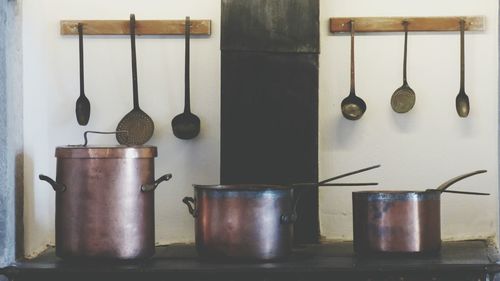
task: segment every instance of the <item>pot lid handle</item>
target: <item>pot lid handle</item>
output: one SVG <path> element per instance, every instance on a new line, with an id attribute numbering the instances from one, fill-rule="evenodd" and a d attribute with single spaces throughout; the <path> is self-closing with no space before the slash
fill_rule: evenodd
<path id="1" fill-rule="evenodd" d="M 94 131 L 85 131 L 84 134 L 84 143 L 83 145 L 84 147 L 87 146 L 88 142 L 88 138 L 87 135 L 88 133 L 103 134 L 115 134 L 115 135 L 119 133 L 124 133 L 128 138 L 128 131 L 114 131 L 110 132 Z"/>

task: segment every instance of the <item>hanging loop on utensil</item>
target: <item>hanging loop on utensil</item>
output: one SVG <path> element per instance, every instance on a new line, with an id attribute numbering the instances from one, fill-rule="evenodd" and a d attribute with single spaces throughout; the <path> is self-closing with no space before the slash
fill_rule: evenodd
<path id="1" fill-rule="evenodd" d="M 51 178 L 45 175 L 41 174 L 40 173 L 39 178 L 40 180 L 48 182 L 56 192 L 64 192 L 67 188 L 64 184 L 58 183 Z"/>
<path id="2" fill-rule="evenodd" d="M 88 142 L 88 138 L 87 135 L 88 133 L 103 134 L 125 134 L 125 139 L 128 135 L 128 131 L 114 131 L 110 132 L 94 131 L 85 131 L 84 134 L 84 142 L 83 146 L 87 146 Z"/>
<path id="3" fill-rule="evenodd" d="M 184 197 L 182 201 L 183 203 L 187 205 L 190 215 L 191 214 L 195 219 L 198 215 L 198 211 L 196 207 L 196 202 L 194 198 L 190 197 Z M 194 204 L 194 208 L 193 206 Z"/>
<path id="4" fill-rule="evenodd" d="M 157 180 L 150 184 L 145 184 L 141 185 L 141 191 L 144 192 L 154 191 L 161 182 L 166 181 L 167 181 L 172 178 L 172 174 L 166 174 L 161 177 L 157 179 Z"/>

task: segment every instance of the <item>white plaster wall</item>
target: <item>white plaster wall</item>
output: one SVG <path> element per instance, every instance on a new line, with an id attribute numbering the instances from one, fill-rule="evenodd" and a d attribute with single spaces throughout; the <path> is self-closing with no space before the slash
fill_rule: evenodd
<path id="1" fill-rule="evenodd" d="M 487 169 L 488 173 L 459 182 L 451 189 L 490 192 L 492 196 L 486 197 L 446 194 L 442 195 L 442 235 L 445 240 L 489 237 L 497 234 L 498 184 L 498 137 L 498 0 L 473 1 L 469 0 L 425 0 L 417 1 L 385 0 L 376 1 L 366 0 L 322 0 L 321 5 L 320 105 L 320 177 L 325 178 L 332 175 L 378 163 L 384 165 L 380 169 L 361 175 L 351 180 L 377 180 L 380 184 L 376 189 L 409 189 L 422 190 L 435 187 L 446 180 L 459 174 L 479 169 Z M 450 15 L 486 15 L 486 31 L 466 33 L 466 91 L 470 97 L 471 111 L 467 120 L 457 117 L 454 102 L 459 89 L 459 33 L 410 33 L 408 40 L 408 82 L 416 93 L 417 100 L 414 109 L 406 114 L 395 114 L 390 107 L 390 98 L 395 89 L 402 85 L 403 33 L 365 34 L 356 38 L 356 93 L 367 102 L 367 111 L 360 121 L 348 121 L 341 116 L 340 103 L 349 92 L 349 61 L 350 39 L 348 35 L 330 35 L 327 28 L 329 17 L 382 16 L 445 16 Z M 320 218 L 322 235 L 329 239 L 352 239 L 352 214 L 351 191 L 367 189 L 366 188 L 322 188 L 320 192 Z"/>
<path id="2" fill-rule="evenodd" d="M 323 0 L 321 6 L 320 109 L 320 174 L 321 178 L 378 163 L 384 164 L 382 168 L 356 177 L 353 181 L 374 180 L 380 182 L 380 189 L 422 189 L 431 188 L 456 175 L 478 169 L 488 169 L 489 173 L 457 183 L 454 189 L 470 189 L 493 193 L 490 197 L 470 197 L 448 194 L 442 197 L 443 239 L 488 237 L 497 234 L 498 167 L 497 154 L 498 103 L 497 0 L 474 1 L 468 0 L 415 1 Z M 191 46 L 191 70 L 192 110 L 202 119 L 202 131 L 197 139 L 190 141 L 177 140 L 171 132 L 170 120 L 183 110 L 183 37 L 139 37 L 137 43 L 140 104 L 153 119 L 156 127 L 154 138 L 148 143 L 159 147 L 159 156 L 156 160 L 156 175 L 171 171 L 175 177 L 169 182 L 162 184 L 156 192 L 156 234 L 158 243 L 193 241 L 193 221 L 180 201 L 183 196 L 192 194 L 192 183 L 219 183 L 220 42 L 220 0 L 142 0 L 85 0 L 24 0 L 23 5 L 24 130 L 25 158 L 25 242 L 27 256 L 37 252 L 54 242 L 54 193 L 50 187 L 36 178 L 40 172 L 55 177 L 54 148 L 59 145 L 80 144 L 84 130 L 114 130 L 118 122 L 132 107 L 130 71 L 130 43 L 127 37 L 85 37 L 86 92 L 92 104 L 91 120 L 87 127 L 78 127 L 74 115 L 74 103 L 78 95 L 78 75 L 77 36 L 59 36 L 59 19 L 126 19 L 132 11 L 138 19 L 181 19 L 188 14 L 194 19 L 207 18 L 212 20 L 213 29 L 210 37 L 193 39 Z M 345 35 L 330 35 L 327 29 L 329 17 L 334 16 L 406 16 L 486 15 L 487 23 L 486 32 L 466 33 L 466 90 L 470 97 L 472 109 L 468 119 L 458 119 L 454 107 L 454 100 L 459 88 L 459 33 L 411 33 L 409 37 L 408 80 L 417 95 L 417 104 L 409 114 L 401 115 L 392 112 L 389 103 L 390 96 L 401 83 L 403 34 L 368 34 L 356 39 L 357 92 L 368 103 L 368 110 L 361 120 L 354 122 L 343 119 L 340 112 L 340 102 L 349 92 L 349 37 Z M 330 239 L 352 239 L 351 191 L 361 188 L 322 188 L 320 195 L 321 234 Z M 90 142 L 97 144 L 112 144 L 116 141 L 110 136 L 94 136 Z"/>
<path id="3" fill-rule="evenodd" d="M 172 180 L 159 186 L 156 192 L 156 238 L 158 243 L 193 241 L 193 221 L 181 199 L 193 193 L 191 183 L 219 183 L 220 50 L 220 0 L 144 0 L 140 1 L 128 0 L 24 0 L 23 8 L 25 179 L 25 238 L 27 255 L 35 253 L 54 242 L 54 191 L 45 183 L 38 180 L 38 174 L 43 173 L 54 177 L 56 161 L 54 151 L 56 146 L 82 143 L 84 130 L 114 130 L 118 122 L 132 107 L 132 93 L 130 51 L 130 41 L 128 36 L 97 36 L 84 38 L 85 56 L 86 93 L 92 105 L 90 123 L 85 127 L 80 127 L 76 122 L 74 105 L 79 93 L 78 58 L 78 36 L 60 36 L 59 31 L 59 19 L 128 19 L 130 13 L 135 13 L 137 19 L 182 19 L 189 15 L 193 19 L 212 19 L 212 36 L 201 38 L 193 37 L 191 44 L 191 109 L 201 120 L 202 129 L 198 138 L 188 141 L 178 140 L 172 133 L 170 123 L 173 117 L 184 110 L 184 36 L 155 37 L 147 36 L 137 38 L 138 82 L 141 108 L 151 116 L 155 123 L 155 133 L 149 144 L 157 146 L 159 155 L 156 161 L 156 176 L 169 172 L 174 175 Z M 111 136 L 92 136 L 89 141 L 94 144 L 116 144 L 115 138 Z"/>

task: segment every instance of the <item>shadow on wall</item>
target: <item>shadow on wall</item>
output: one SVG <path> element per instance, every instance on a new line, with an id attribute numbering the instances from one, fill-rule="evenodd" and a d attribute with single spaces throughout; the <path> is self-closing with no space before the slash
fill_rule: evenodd
<path id="1" fill-rule="evenodd" d="M 24 255 L 24 197 L 24 153 L 17 153 L 15 159 L 15 210 L 16 214 L 15 221 L 15 236 L 16 244 L 15 246 L 16 258 L 22 258 Z"/>

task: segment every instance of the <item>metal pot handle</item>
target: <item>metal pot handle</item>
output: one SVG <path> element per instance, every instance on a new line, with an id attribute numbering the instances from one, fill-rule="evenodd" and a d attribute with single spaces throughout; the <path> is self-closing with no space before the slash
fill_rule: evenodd
<path id="1" fill-rule="evenodd" d="M 161 182 L 166 181 L 167 181 L 172 178 L 172 174 L 166 174 L 161 177 L 157 179 L 157 180 L 150 184 L 145 184 L 141 185 L 141 191 L 143 192 L 147 192 L 154 191 Z"/>
<path id="2" fill-rule="evenodd" d="M 39 178 L 40 180 L 48 182 L 56 192 L 63 192 L 67 189 L 65 185 L 60 183 L 58 183 L 49 177 L 45 175 L 41 174 L 40 173 Z"/>
<path id="3" fill-rule="evenodd" d="M 128 131 L 113 131 L 109 132 L 95 131 L 85 131 L 84 134 L 84 142 L 83 146 L 87 146 L 88 142 L 88 138 L 87 135 L 88 133 L 101 134 L 116 134 L 114 135 L 121 134 L 125 134 L 128 138 Z"/>
<path id="4" fill-rule="evenodd" d="M 300 194 L 297 194 L 292 204 L 292 210 L 291 214 L 287 214 L 281 215 L 280 220 L 282 224 L 292 224 L 296 222 L 298 217 L 296 209 L 297 209 L 297 206 L 300 199 Z"/>
<path id="5" fill-rule="evenodd" d="M 194 208 L 193 205 L 196 206 L 196 202 L 194 198 L 190 197 L 184 197 L 182 201 L 183 203 L 187 205 L 190 214 L 195 218 L 198 216 L 198 211 L 195 206 Z"/>

